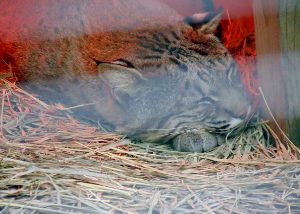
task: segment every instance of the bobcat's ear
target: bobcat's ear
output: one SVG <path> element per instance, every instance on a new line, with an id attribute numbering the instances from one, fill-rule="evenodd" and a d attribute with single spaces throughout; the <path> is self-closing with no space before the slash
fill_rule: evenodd
<path id="1" fill-rule="evenodd" d="M 99 75 L 101 79 L 104 83 L 110 90 L 113 97 L 117 102 L 122 103 L 127 102 L 129 97 L 133 97 L 138 93 L 140 84 L 144 81 L 144 80 L 141 74 L 136 70 L 132 68 L 128 68 L 121 66 L 107 63 L 103 63 L 98 65 L 98 69 Z"/>
<path id="2" fill-rule="evenodd" d="M 211 12 L 201 13 L 197 13 L 191 16 L 186 18 L 185 21 L 186 23 L 195 29 L 200 33 L 205 34 L 211 34 L 215 33 L 216 30 L 220 23 L 222 16 L 223 12 L 221 11 L 217 11 L 219 12 Z"/>

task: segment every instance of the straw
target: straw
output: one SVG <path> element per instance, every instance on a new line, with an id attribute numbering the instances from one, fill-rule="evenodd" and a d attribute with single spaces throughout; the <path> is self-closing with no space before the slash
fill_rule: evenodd
<path id="1" fill-rule="evenodd" d="M 246 213 L 250 211 L 269 212 L 300 212 L 299 193 L 299 173 L 300 169 L 299 151 L 293 146 L 277 140 L 277 146 L 272 148 L 270 139 L 265 137 L 270 131 L 270 127 L 264 122 L 259 122 L 236 137 L 228 138 L 226 143 L 212 151 L 203 154 L 195 153 L 185 153 L 173 151 L 169 145 L 149 144 L 142 143 L 134 144 L 123 137 L 112 133 L 102 132 L 93 127 L 81 124 L 71 117 L 61 107 L 49 106 L 6 80 L 1 80 L 1 115 L 0 160 L 0 205 L 2 213 L 12 212 L 27 213 L 171 213 L 200 213 L 204 212 L 213 213 Z"/>

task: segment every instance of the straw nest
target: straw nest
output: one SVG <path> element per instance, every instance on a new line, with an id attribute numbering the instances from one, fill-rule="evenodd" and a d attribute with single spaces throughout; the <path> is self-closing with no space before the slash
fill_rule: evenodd
<path id="1" fill-rule="evenodd" d="M 0 126 L 1 132 L 0 141 L 0 213 L 189 213 L 246 213 L 250 212 L 267 213 L 273 212 L 282 213 L 290 212 L 300 213 L 300 185 L 299 149 L 289 141 L 281 142 L 266 123 L 259 123 L 212 151 L 204 154 L 175 152 L 166 145 L 133 144 L 122 136 L 99 131 L 95 128 L 79 123 L 67 114 L 68 111 L 61 106 L 50 106 L 42 102 L 9 81 L 1 79 Z M 276 140 L 272 147 L 268 133 Z"/>

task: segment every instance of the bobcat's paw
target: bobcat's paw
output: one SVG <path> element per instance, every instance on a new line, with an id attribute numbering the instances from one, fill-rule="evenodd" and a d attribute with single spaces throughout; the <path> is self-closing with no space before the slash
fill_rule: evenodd
<path id="1" fill-rule="evenodd" d="M 187 132 L 179 135 L 174 138 L 172 142 L 175 149 L 179 151 L 186 152 L 205 152 L 210 150 L 221 144 L 222 144 L 224 139 L 220 137 L 204 131 L 198 131 L 196 132 Z"/>

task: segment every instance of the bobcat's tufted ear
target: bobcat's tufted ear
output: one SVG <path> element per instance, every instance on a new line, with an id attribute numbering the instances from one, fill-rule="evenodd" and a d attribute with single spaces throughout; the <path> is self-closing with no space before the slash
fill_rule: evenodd
<path id="1" fill-rule="evenodd" d="M 204 34 L 211 34 L 215 33 L 216 30 L 220 23 L 222 16 L 223 12 L 221 11 L 217 11 L 219 12 L 211 12 L 201 13 L 197 13 L 191 16 L 186 18 L 185 21 L 186 23 L 195 29 L 197 29 L 198 32 Z"/>
<path id="2" fill-rule="evenodd" d="M 101 79 L 108 88 L 109 88 L 114 99 L 121 104 L 128 101 L 128 98 L 133 97 L 138 93 L 139 86 L 141 85 L 144 80 L 141 74 L 136 70 L 132 68 L 123 67 L 123 66 L 106 63 L 103 63 L 98 65 L 98 69 L 99 75 Z"/>

